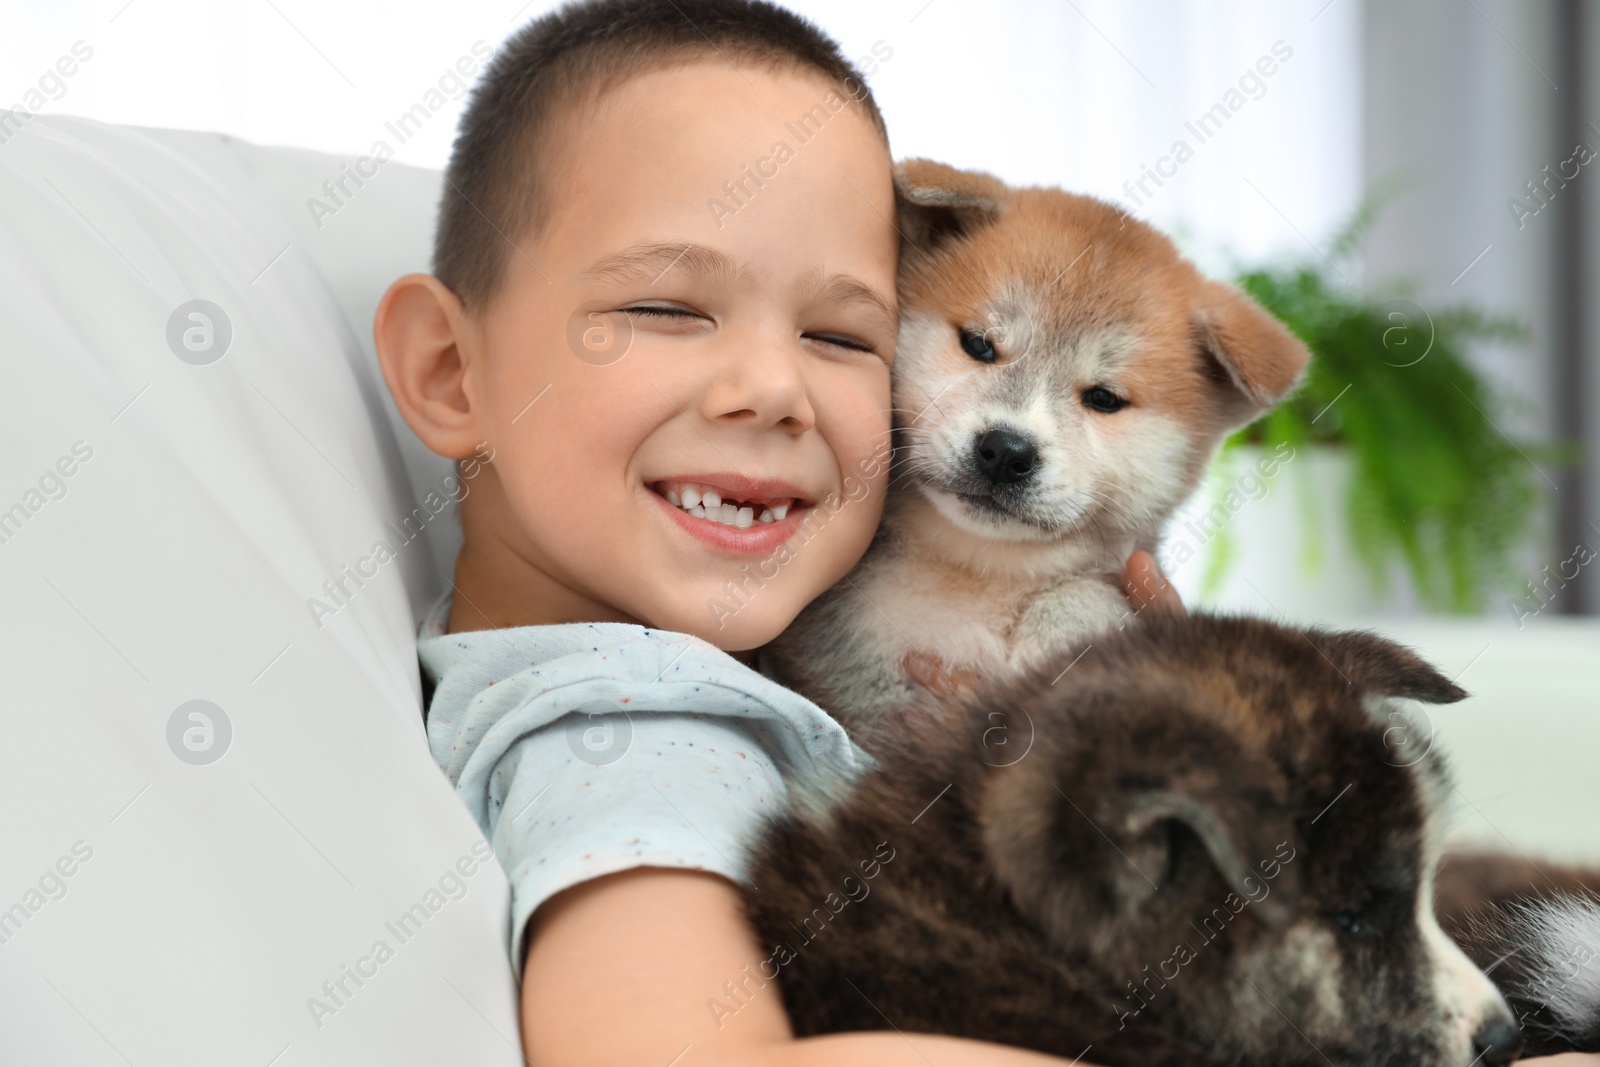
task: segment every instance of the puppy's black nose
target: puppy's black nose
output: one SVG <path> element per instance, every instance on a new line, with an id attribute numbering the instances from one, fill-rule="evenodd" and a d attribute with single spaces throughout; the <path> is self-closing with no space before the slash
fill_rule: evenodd
<path id="1" fill-rule="evenodd" d="M 1497 1014 L 1482 1024 L 1474 1035 L 1473 1042 L 1474 1062 L 1489 1067 L 1503 1067 L 1515 1061 L 1522 1049 L 1523 1042 L 1518 1026 L 1509 1016 Z"/>
<path id="2" fill-rule="evenodd" d="M 1023 481 L 1034 473 L 1038 459 L 1037 448 L 1026 438 L 1012 430 L 998 429 L 982 433 L 975 442 L 979 468 L 991 482 L 1001 485 Z"/>

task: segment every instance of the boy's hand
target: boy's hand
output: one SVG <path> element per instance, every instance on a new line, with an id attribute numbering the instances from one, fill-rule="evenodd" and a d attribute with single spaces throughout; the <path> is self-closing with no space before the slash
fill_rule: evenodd
<path id="1" fill-rule="evenodd" d="M 979 677 L 975 671 L 949 667 L 937 658 L 912 650 L 904 657 L 903 668 L 912 682 L 924 689 L 943 696 L 954 695 L 972 691 L 978 685 Z"/>
<path id="2" fill-rule="evenodd" d="M 1137 613 L 1149 608 L 1185 614 L 1185 608 L 1177 591 L 1166 579 L 1152 554 L 1144 550 L 1137 550 L 1128 558 L 1124 576 L 1124 592 Z"/>

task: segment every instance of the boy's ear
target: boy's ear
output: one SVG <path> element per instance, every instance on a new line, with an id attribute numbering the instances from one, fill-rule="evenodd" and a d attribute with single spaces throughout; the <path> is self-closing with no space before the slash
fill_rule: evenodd
<path id="1" fill-rule="evenodd" d="M 893 172 L 900 231 L 910 245 L 929 249 L 948 239 L 959 237 L 994 220 L 1002 210 L 1008 192 L 1005 184 L 990 174 L 976 171 L 965 171 L 929 159 L 911 158 L 896 164 Z"/>
<path id="2" fill-rule="evenodd" d="M 374 318 L 374 339 L 384 379 L 404 420 L 431 450 L 453 460 L 472 455 L 482 439 L 465 387 L 466 366 L 458 347 L 458 334 L 465 320 L 460 300 L 447 286 L 429 274 L 409 274 L 392 283 L 380 302 Z"/>
<path id="3" fill-rule="evenodd" d="M 1222 420 L 1229 428 L 1247 424 L 1285 397 L 1300 380 L 1311 358 L 1307 347 L 1278 320 L 1238 288 L 1216 281 L 1205 281 L 1195 313 L 1194 326 L 1203 358 L 1211 365 L 1212 374 L 1225 388 Z"/>

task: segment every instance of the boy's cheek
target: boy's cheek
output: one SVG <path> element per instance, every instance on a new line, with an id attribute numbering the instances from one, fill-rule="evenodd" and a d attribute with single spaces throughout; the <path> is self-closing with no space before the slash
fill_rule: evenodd
<path id="1" fill-rule="evenodd" d="M 813 544 L 820 550 L 819 587 L 812 595 L 816 595 L 841 579 L 858 563 L 875 534 L 882 517 L 887 487 L 887 461 L 877 461 L 876 472 L 845 475 L 842 485 L 842 492 L 834 501 L 834 511 L 828 520 L 831 535 L 824 546 L 820 537 Z M 870 468 L 874 462 L 870 457 L 864 463 Z M 818 511 L 823 510 L 827 505 L 818 505 Z"/>

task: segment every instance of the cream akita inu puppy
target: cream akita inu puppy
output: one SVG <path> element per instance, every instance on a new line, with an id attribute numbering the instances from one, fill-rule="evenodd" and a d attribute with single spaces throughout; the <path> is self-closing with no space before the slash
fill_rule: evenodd
<path id="1" fill-rule="evenodd" d="M 928 666 L 985 677 L 1027 669 L 1116 624 L 1129 612 L 1120 581 L 1130 553 L 1157 547 L 1164 523 L 1194 488 L 1224 434 L 1255 419 L 1296 385 L 1310 354 L 1281 324 L 1236 288 L 1203 277 L 1162 234 L 1104 202 L 1050 188 L 1012 188 L 990 175 L 914 158 L 895 168 L 903 246 L 899 283 L 902 320 L 893 369 L 895 463 L 882 529 L 856 570 L 808 607 L 762 657 L 763 669 L 822 704 L 863 741 L 888 716 L 912 706 Z"/>

